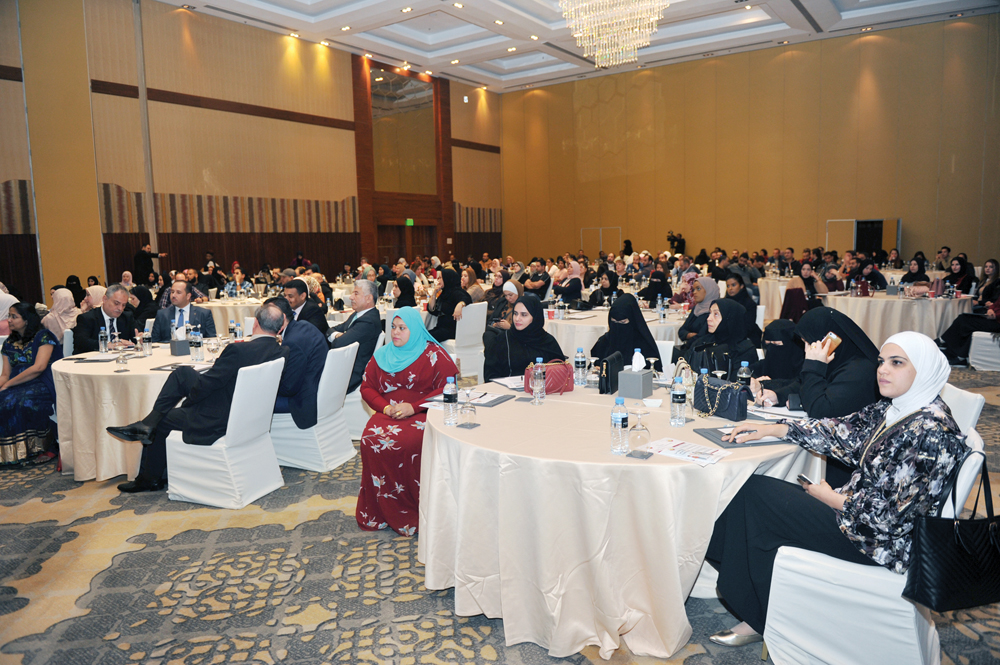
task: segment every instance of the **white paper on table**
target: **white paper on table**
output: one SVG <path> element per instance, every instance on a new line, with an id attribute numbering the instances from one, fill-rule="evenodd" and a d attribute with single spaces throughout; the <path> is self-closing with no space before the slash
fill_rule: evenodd
<path id="1" fill-rule="evenodd" d="M 783 439 L 772 436 L 766 436 L 761 438 L 753 440 L 756 442 L 777 442 L 788 443 Z M 716 430 L 725 435 L 729 435 L 733 431 L 734 427 L 728 427 L 726 428 L 720 428 Z"/>
<path id="2" fill-rule="evenodd" d="M 650 443 L 646 446 L 646 450 L 658 454 L 695 463 L 702 467 L 718 462 L 722 458 L 731 454 L 731 452 L 720 448 L 715 448 L 669 438 L 665 438 Z"/>
<path id="3" fill-rule="evenodd" d="M 575 313 L 571 314 L 566 314 L 565 317 L 566 319 L 577 320 L 581 320 L 585 319 L 592 318 L 597 315 L 589 313 Z"/>
<path id="4" fill-rule="evenodd" d="M 436 402 L 426 402 L 420 405 L 423 408 L 439 410 L 444 411 L 444 404 L 440 402 L 434 403 Z"/>
<path id="5" fill-rule="evenodd" d="M 512 390 L 523 390 L 524 384 L 524 376 L 512 376 L 514 377 L 495 378 L 492 381 Z"/>
<path id="6" fill-rule="evenodd" d="M 117 359 L 118 355 L 117 353 L 99 353 L 89 358 L 94 360 L 109 361 Z"/>
<path id="7" fill-rule="evenodd" d="M 794 411 L 787 408 L 778 406 L 772 407 L 763 407 L 753 406 L 748 408 L 749 412 L 769 420 L 774 420 L 782 418 L 795 419 L 803 419 L 809 417 L 805 411 Z"/>

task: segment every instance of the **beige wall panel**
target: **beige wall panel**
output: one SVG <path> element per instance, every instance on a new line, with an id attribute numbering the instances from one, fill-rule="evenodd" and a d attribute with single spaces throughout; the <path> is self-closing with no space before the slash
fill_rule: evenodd
<path id="1" fill-rule="evenodd" d="M 375 186 L 376 191 L 385 191 L 424 194 L 437 194 L 436 171 L 436 156 L 433 107 L 420 109 L 381 117 L 373 121 L 373 143 Z"/>
<path id="2" fill-rule="evenodd" d="M 31 180 L 23 85 L 22 82 L 0 80 L 0 182 L 11 180 Z"/>
<path id="3" fill-rule="evenodd" d="M 890 30 L 860 37 L 860 62 L 858 92 L 860 109 L 858 131 L 858 187 L 856 216 L 860 219 L 876 219 L 893 217 L 896 201 L 897 154 L 899 114 L 899 30 Z"/>
<path id="4" fill-rule="evenodd" d="M 716 153 L 716 82 L 714 61 L 693 62 L 685 73 L 684 129 L 685 206 L 687 226 L 696 229 L 692 238 L 698 243 L 708 243 L 716 237 L 715 219 Z"/>
<path id="5" fill-rule="evenodd" d="M 88 57 L 90 76 L 93 79 L 133 85 L 138 85 L 136 59 L 136 52 L 134 20 L 131 0 L 84 0 L 86 22 Z"/>
<path id="6" fill-rule="evenodd" d="M 760 230 L 748 226 L 749 168 L 749 129 L 750 125 L 749 102 L 749 54 L 737 54 L 716 59 L 717 130 L 715 187 L 716 191 L 716 233 L 720 243 L 728 249 L 736 248 L 745 249 L 753 238 L 757 238 Z"/>
<path id="7" fill-rule="evenodd" d="M 943 118 L 940 163 L 940 188 L 938 234 L 953 250 L 953 254 L 963 250 L 974 259 L 980 236 L 978 227 L 982 212 L 982 193 L 984 156 L 986 94 L 989 84 L 986 78 L 988 69 L 987 64 L 988 26 L 985 19 L 949 22 L 944 29 L 944 49 Z M 956 118 L 962 118 L 962 122 L 952 122 Z"/>
<path id="8" fill-rule="evenodd" d="M 456 81 L 450 81 L 451 134 L 453 138 L 493 145 L 501 145 L 501 96 L 483 89 L 466 85 Z M 467 96 L 468 102 L 463 101 Z"/>
<path id="9" fill-rule="evenodd" d="M 900 73 L 899 108 L 907 110 L 899 114 L 897 175 L 898 191 L 894 216 L 902 218 L 903 234 L 901 253 L 908 258 L 920 249 L 932 259 L 939 245 L 937 232 L 938 178 L 942 116 L 943 47 L 944 23 L 934 23 L 900 30 Z"/>
<path id="10" fill-rule="evenodd" d="M 657 216 L 655 193 L 656 184 L 654 127 L 655 117 L 652 90 L 655 84 L 655 77 L 650 70 L 642 70 L 625 77 L 628 82 L 625 92 L 626 102 L 626 132 L 625 136 L 628 176 L 625 181 L 625 187 L 630 227 L 641 229 L 640 233 L 634 233 L 633 240 L 639 243 L 637 247 L 648 248 L 651 252 L 662 244 L 666 236 L 666 229 L 662 228 Z"/>
<path id="11" fill-rule="evenodd" d="M 780 241 L 762 245 L 756 249 L 792 244 L 798 251 L 804 246 L 812 247 L 825 244 L 825 228 L 818 211 L 820 149 L 819 131 L 821 82 L 817 74 L 820 68 L 821 43 L 813 42 L 784 47 L 784 96 L 782 190 L 782 220 L 780 230 Z"/>
<path id="12" fill-rule="evenodd" d="M 358 194 L 354 153 L 354 133 L 349 131 L 187 107 L 150 102 L 149 113 L 155 192 L 174 193 L 338 200 Z"/>
<path id="13" fill-rule="evenodd" d="M 749 134 L 749 225 L 758 232 L 767 245 L 788 244 L 781 235 L 782 222 L 784 126 L 784 49 L 768 49 L 750 53 L 749 116 L 751 120 Z M 706 242 L 713 245 L 718 243 Z"/>
<path id="14" fill-rule="evenodd" d="M 820 124 L 821 145 L 820 184 L 820 210 L 825 219 L 855 218 L 857 207 L 858 128 L 859 120 L 858 79 L 860 47 L 857 36 L 823 40 L 820 74 L 822 78 L 822 108 Z M 842 251 L 847 248 L 834 248 Z"/>
<path id="15" fill-rule="evenodd" d="M 593 79 L 567 85 L 573 97 L 574 117 L 574 141 L 576 145 L 576 161 L 575 165 L 576 179 L 574 209 L 571 227 L 566 229 L 566 233 L 572 233 L 574 229 L 605 226 L 601 213 L 601 154 L 600 117 L 599 110 L 598 79 Z M 550 123 L 558 122 L 559 118 L 550 118 Z M 545 251 L 554 252 L 557 248 L 553 247 Z M 624 226 L 616 223 L 610 226 Z"/>
<path id="16" fill-rule="evenodd" d="M 553 212 L 550 203 L 550 189 L 549 185 L 550 157 L 548 149 L 548 129 L 550 125 L 548 111 L 548 93 L 544 91 L 528 91 L 523 96 L 524 118 L 524 137 L 526 168 L 524 168 L 526 197 L 529 202 L 525 215 L 529 236 L 534 235 L 541 246 L 550 246 L 562 230 L 556 221 L 563 211 Z"/>
<path id="17" fill-rule="evenodd" d="M 92 107 L 95 149 L 97 160 L 97 175 L 99 183 L 113 183 L 133 192 L 146 192 L 139 104 L 139 100 L 98 94 L 92 94 Z"/>
<path id="18" fill-rule="evenodd" d="M 147 79 L 149 87 L 349 120 L 353 120 L 352 78 L 349 53 L 235 22 L 185 10 L 151 0 L 144 0 L 142 7 Z"/>
<path id="19" fill-rule="evenodd" d="M 622 226 L 624 238 L 631 238 L 639 243 L 644 229 L 630 219 L 627 201 L 626 179 L 628 171 L 626 151 L 627 120 L 625 106 L 627 82 L 630 74 L 614 77 L 599 78 L 597 115 L 599 132 L 600 202 L 600 225 L 605 227 Z"/>
<path id="20" fill-rule="evenodd" d="M 988 65 L 987 77 L 988 85 L 988 95 L 986 113 L 986 143 L 984 150 L 983 209 L 979 244 L 974 254 L 970 252 L 970 257 L 980 263 L 989 258 L 1000 258 L 1000 105 L 994 102 L 997 98 L 998 69 L 1000 69 L 1000 15 L 995 14 L 988 17 L 989 45 L 987 49 Z"/>
<path id="21" fill-rule="evenodd" d="M 656 206 L 659 220 L 663 227 L 683 234 L 688 239 L 687 251 L 698 251 L 690 249 L 695 244 L 692 239 L 693 227 L 687 224 L 684 193 L 685 189 L 684 146 L 684 105 L 685 95 L 683 66 L 657 68 L 651 71 L 655 74 L 654 99 L 655 124 L 654 133 L 655 140 Z"/>
<path id="22" fill-rule="evenodd" d="M 504 202 L 502 239 L 504 253 L 513 255 L 519 260 L 524 260 L 529 257 L 528 246 L 533 237 L 529 238 L 526 221 L 525 164 L 523 92 L 512 92 L 503 96 L 501 107 L 503 123 L 503 145 L 501 154 Z"/>
<path id="23" fill-rule="evenodd" d="M 579 222 L 578 217 L 576 194 L 578 189 L 576 168 L 577 154 L 577 145 L 575 139 L 575 126 L 572 119 L 575 115 L 573 89 L 573 85 L 560 85 L 534 91 L 532 94 L 546 100 L 546 112 L 548 145 L 540 147 L 547 149 L 549 158 L 548 179 L 548 203 L 552 225 L 557 229 L 566 229 L 565 234 L 580 233 L 574 230 L 586 225 Z M 506 232 L 506 210 L 504 224 Z"/>
<path id="24" fill-rule="evenodd" d="M 20 67 L 21 63 L 20 47 L 16 0 L 0 0 L 0 65 Z"/>
<path id="25" fill-rule="evenodd" d="M 461 148 L 452 148 L 453 196 L 455 202 L 467 207 L 502 208 L 501 181 L 501 156 L 497 154 Z"/>

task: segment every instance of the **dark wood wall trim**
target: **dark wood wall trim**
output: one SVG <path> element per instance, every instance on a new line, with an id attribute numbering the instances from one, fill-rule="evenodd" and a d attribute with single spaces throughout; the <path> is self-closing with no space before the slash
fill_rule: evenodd
<path id="1" fill-rule="evenodd" d="M 373 206 L 375 192 L 374 177 L 374 146 L 371 101 L 371 91 L 370 60 L 362 56 L 352 54 L 351 59 L 352 68 L 355 135 L 358 212 L 361 255 L 374 257 L 377 252 L 377 230 L 374 219 Z"/>
<path id="2" fill-rule="evenodd" d="M 442 214 L 440 198 L 436 195 L 414 194 L 391 192 L 375 192 L 373 199 L 373 216 L 376 224 L 382 224 L 384 219 L 427 218 L 440 219 Z"/>
<path id="3" fill-rule="evenodd" d="M 11 294 L 23 301 L 32 302 L 43 302 L 41 278 L 39 270 L 39 252 L 36 234 L 0 234 L 0 279 L 8 288 Z"/>
<path id="4" fill-rule="evenodd" d="M 355 122 L 335 118 L 315 115 L 268 107 L 151 88 L 147 88 L 147 97 L 151 101 L 267 118 L 353 131 L 355 130 Z M 95 93 L 134 98 L 138 99 L 138 86 L 95 80 L 91 80 L 91 90 Z"/>
<path id="5" fill-rule="evenodd" d="M 497 146 L 459 139 L 453 138 L 452 137 L 451 142 L 452 147 L 462 148 L 487 152 L 491 153 L 500 154 L 501 148 Z"/>
<path id="6" fill-rule="evenodd" d="M 0 65 L 0 80 L 8 80 L 12 81 L 23 82 L 23 74 L 21 68 L 12 66 Z"/>

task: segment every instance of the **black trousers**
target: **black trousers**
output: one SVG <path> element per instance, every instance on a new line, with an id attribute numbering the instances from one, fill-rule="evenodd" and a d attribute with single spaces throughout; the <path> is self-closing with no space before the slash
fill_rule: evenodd
<path id="1" fill-rule="evenodd" d="M 995 333 L 1000 332 L 1000 321 L 975 314 L 960 314 L 940 339 L 945 342 L 945 353 L 952 359 L 958 357 L 967 358 L 970 352 L 972 333 L 981 331 Z"/>
<path id="2" fill-rule="evenodd" d="M 171 373 L 158 396 L 152 411 L 142 422 L 155 427 L 152 444 L 143 447 L 139 470 L 139 476 L 158 480 L 164 476 L 167 468 L 166 447 L 166 438 L 175 430 L 183 431 L 185 426 L 191 426 L 190 417 L 175 407 L 183 399 L 187 397 L 200 374 L 190 367 L 180 367 Z"/>
<path id="3" fill-rule="evenodd" d="M 878 565 L 864 554 L 840 531 L 834 510 L 807 494 L 799 485 L 768 477 L 753 474 L 716 522 L 705 560 L 719 571 L 718 590 L 726 604 L 737 617 L 762 634 L 764 629 L 774 562 L 779 547 L 786 545 L 821 553 L 850 562 L 871 565 Z"/>

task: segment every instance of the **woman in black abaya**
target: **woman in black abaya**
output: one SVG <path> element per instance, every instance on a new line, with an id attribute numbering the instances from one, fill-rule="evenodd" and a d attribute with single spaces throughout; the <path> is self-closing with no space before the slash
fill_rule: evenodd
<path id="1" fill-rule="evenodd" d="M 620 352 L 625 365 L 630 364 L 635 350 L 638 347 L 645 358 L 658 358 L 654 366 L 657 371 L 662 371 L 662 359 L 659 359 L 659 352 L 636 300 L 631 294 L 626 294 L 615 300 L 610 309 L 608 319 L 609 331 L 600 337 L 591 350 L 590 355 L 602 359 L 608 357 L 616 351 Z"/>
<path id="2" fill-rule="evenodd" d="M 514 305 L 513 320 L 513 327 L 487 337 L 485 350 L 484 376 L 486 381 L 498 378 L 523 375 L 528 366 L 539 358 L 544 362 L 566 359 L 555 339 L 543 329 L 545 313 L 541 303 L 535 295 L 528 294 L 519 298 Z"/>

